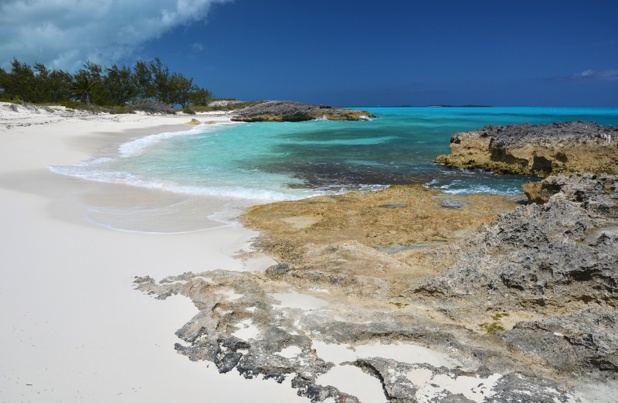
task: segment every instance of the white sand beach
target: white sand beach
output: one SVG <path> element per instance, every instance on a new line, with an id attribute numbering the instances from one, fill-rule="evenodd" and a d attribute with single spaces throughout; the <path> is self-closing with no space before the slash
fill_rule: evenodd
<path id="1" fill-rule="evenodd" d="M 14 110 L 0 103 L 0 212 L 2 227 L 0 231 L 0 272 L 3 278 L 0 289 L 0 402 L 241 402 L 305 402 L 291 388 L 278 385 L 273 381 L 246 381 L 235 373 L 220 375 L 208 362 L 192 362 L 174 350 L 175 331 L 198 311 L 185 297 L 172 297 L 163 302 L 133 290 L 133 276 L 149 275 L 158 279 L 188 271 L 198 272 L 220 268 L 242 271 L 244 263 L 231 257 L 237 251 L 246 247 L 254 233 L 236 225 L 224 225 L 209 220 L 199 213 L 209 210 L 210 199 L 81 180 L 52 173 L 48 170 L 49 165 L 78 163 L 136 136 L 189 128 L 186 123 L 195 116 L 93 115 L 19 107 Z M 87 218 L 95 211 L 134 208 L 151 211 L 172 206 L 176 209 L 173 217 L 156 221 L 155 234 L 139 231 L 140 222 L 130 222 L 131 231 L 119 231 L 95 223 Z M 199 121 L 228 121 L 226 115 L 195 115 Z"/>

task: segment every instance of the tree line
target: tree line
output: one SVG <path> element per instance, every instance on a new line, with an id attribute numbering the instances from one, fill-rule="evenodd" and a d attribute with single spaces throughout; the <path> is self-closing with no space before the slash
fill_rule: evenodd
<path id="1" fill-rule="evenodd" d="M 91 62 L 86 62 L 82 69 L 73 74 L 62 70 L 50 69 L 40 63 L 35 63 L 33 67 L 14 58 L 9 72 L 0 67 L 0 99 L 8 101 L 22 101 L 34 103 L 62 103 L 68 101 L 77 101 L 87 105 L 110 106 L 122 106 L 156 101 L 171 107 L 179 105 L 183 108 L 194 106 L 206 106 L 212 98 L 212 94 L 206 89 L 193 84 L 193 79 L 176 72 L 170 72 L 169 68 L 163 64 L 158 57 L 149 62 L 137 61 L 133 67 L 113 65 L 107 68 Z"/>

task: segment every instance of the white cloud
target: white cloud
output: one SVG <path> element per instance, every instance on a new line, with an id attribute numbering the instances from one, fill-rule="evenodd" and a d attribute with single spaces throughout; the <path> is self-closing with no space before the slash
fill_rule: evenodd
<path id="1" fill-rule="evenodd" d="M 197 52 L 200 52 L 204 50 L 204 47 L 201 43 L 197 42 L 192 44 L 192 49 Z"/>
<path id="2" fill-rule="evenodd" d="M 589 69 L 574 75 L 569 78 L 576 80 L 583 80 L 606 81 L 618 81 L 618 69 L 611 69 L 599 71 Z"/>
<path id="3" fill-rule="evenodd" d="M 0 0 L 0 63 L 4 68 L 15 56 L 19 61 L 30 63 L 41 62 L 50 67 L 72 70 L 80 67 L 87 60 L 107 65 L 131 55 L 146 41 L 157 38 L 176 27 L 189 24 L 204 19 L 212 5 L 232 1 L 226 0 Z"/>

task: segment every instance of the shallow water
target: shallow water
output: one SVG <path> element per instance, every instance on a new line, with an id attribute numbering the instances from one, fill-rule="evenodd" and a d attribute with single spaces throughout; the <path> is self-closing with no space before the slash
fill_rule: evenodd
<path id="1" fill-rule="evenodd" d="M 500 176 L 484 172 L 453 170 L 431 163 L 437 155 L 448 153 L 450 136 L 454 132 L 471 130 L 488 125 L 501 125 L 521 123 L 548 123 L 573 120 L 593 121 L 601 124 L 618 125 L 618 108 L 405 107 L 364 108 L 379 117 L 371 121 L 349 122 L 317 121 L 294 123 L 246 123 L 199 126 L 188 131 L 159 134 L 140 138 L 124 144 L 114 154 L 96 157 L 77 166 L 54 166 L 52 171 L 91 180 L 119 183 L 180 193 L 211 196 L 238 201 L 238 205 L 308 197 L 313 195 L 382 188 L 394 184 L 424 184 L 451 193 L 479 193 L 514 194 L 521 193 L 521 185 L 532 178 L 517 176 Z"/>

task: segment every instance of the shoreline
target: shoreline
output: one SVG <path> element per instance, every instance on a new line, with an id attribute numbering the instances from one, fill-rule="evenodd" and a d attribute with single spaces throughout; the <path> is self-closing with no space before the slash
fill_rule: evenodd
<path id="1" fill-rule="evenodd" d="M 40 166 L 92 158 L 140 136 L 187 127 L 159 125 L 167 117 L 129 118 L 122 122 L 102 116 L 87 123 L 72 120 L 3 132 L 0 120 L 0 195 L 7 224 L 3 242 L 9 252 L 0 257 L 10 280 L 0 288 L 5 324 L 0 354 L 10 358 L 0 365 L 0 397 L 8 390 L 14 400 L 39 397 L 96 401 L 202 401 L 204 397 L 233 401 L 304 401 L 296 393 L 321 401 L 377 401 L 393 392 L 426 400 L 441 395 L 461 394 L 474 401 L 524 392 L 559 396 L 559 401 L 604 401 L 602 395 L 614 385 L 593 380 L 598 393 L 583 393 L 587 386 L 545 366 L 534 366 L 517 348 L 510 359 L 501 337 L 535 345 L 515 327 L 547 320 L 570 321 L 549 307 L 532 312 L 509 303 L 508 292 L 487 297 L 488 310 L 479 310 L 477 298 L 466 304 L 468 281 L 450 281 L 448 277 L 461 274 L 451 266 L 470 255 L 475 268 L 476 244 L 465 239 L 506 233 L 507 241 L 523 210 L 532 215 L 539 206 L 514 206 L 522 200 L 492 196 L 455 196 L 413 185 L 365 195 L 348 194 L 252 207 L 238 224 L 217 225 L 208 216 L 213 198 L 91 181 L 51 173 Z M 478 213 L 497 214 L 510 210 L 478 231 Z M 254 250 L 245 251 L 254 236 L 260 231 Z M 44 364 L 52 367 L 54 374 L 40 373 Z M 259 378 L 286 380 L 282 386 Z M 599 177 L 581 177 L 582 185 Z M 172 298 L 161 305 L 147 302 Z M 458 298 L 438 298 L 453 292 Z M 550 203 L 553 212 L 563 204 Z M 551 235 L 554 228 L 539 227 Z M 128 228 L 113 225 L 115 219 Z M 474 291 L 483 292 L 483 282 Z"/>
<path id="2" fill-rule="evenodd" d="M 6 279 L 0 287 L 1 332 L 0 395 L 3 401 L 77 401 L 125 402 L 142 401 L 162 402 L 178 400 L 190 402 L 203 401 L 205 396 L 234 401 L 305 401 L 296 396 L 295 391 L 272 382 L 248 382 L 239 376 L 222 376 L 207 362 L 192 362 L 172 348 L 178 340 L 174 332 L 198 311 L 188 298 L 176 297 L 163 303 L 134 289 L 133 276 L 146 275 L 162 278 L 187 271 L 200 272 L 213 269 L 242 270 L 269 263 L 265 261 L 243 262 L 231 256 L 244 247 L 255 234 L 239 225 L 222 225 L 211 221 L 212 230 L 158 234 L 112 230 L 88 221 L 85 217 L 94 204 L 112 209 L 126 208 L 130 205 L 161 206 L 196 197 L 170 195 L 162 191 L 87 181 L 51 173 L 47 167 L 56 164 L 75 164 L 117 146 L 131 138 L 190 127 L 184 124 L 193 118 L 213 120 L 214 114 L 201 114 L 196 116 L 96 115 L 24 110 L 13 115 L 1 108 L 0 131 L 0 194 L 3 228 L 1 239 L 4 251 L 0 256 L 0 266 Z M 164 226 L 174 223 L 169 220 L 158 224 Z"/>

